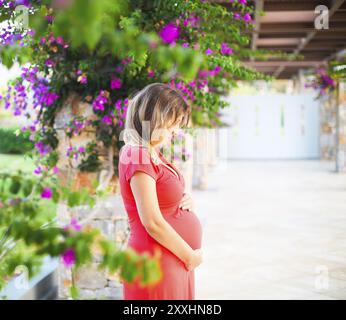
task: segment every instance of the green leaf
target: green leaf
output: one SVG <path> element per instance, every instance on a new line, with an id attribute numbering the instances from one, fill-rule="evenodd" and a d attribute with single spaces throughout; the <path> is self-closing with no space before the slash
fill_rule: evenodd
<path id="1" fill-rule="evenodd" d="M 75 286 L 71 286 L 70 288 L 70 292 L 71 298 L 75 300 L 79 298 L 79 291 L 77 287 Z"/>
<path id="2" fill-rule="evenodd" d="M 69 207 L 73 207 L 78 205 L 80 204 L 80 200 L 81 196 L 79 192 L 75 191 L 76 192 L 70 192 L 68 196 L 68 205 Z"/>

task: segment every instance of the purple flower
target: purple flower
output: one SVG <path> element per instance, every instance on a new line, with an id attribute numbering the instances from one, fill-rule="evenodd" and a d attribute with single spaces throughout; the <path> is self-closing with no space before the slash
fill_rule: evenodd
<path id="1" fill-rule="evenodd" d="M 78 76 L 77 81 L 78 82 L 82 84 L 87 84 L 88 80 L 87 78 L 87 74 L 85 73 L 81 73 L 80 69 L 79 71 L 78 69 L 77 74 L 79 74 L 79 78 Z"/>
<path id="2" fill-rule="evenodd" d="M 48 59 L 45 61 L 45 65 L 49 67 L 54 66 L 54 61 L 52 59 Z"/>
<path id="3" fill-rule="evenodd" d="M 56 93 L 52 92 L 48 92 L 44 97 L 43 99 L 44 103 L 48 106 L 52 105 L 59 97 Z"/>
<path id="4" fill-rule="evenodd" d="M 94 110 L 99 110 L 103 111 L 104 109 L 104 105 L 108 103 L 108 100 L 106 91 L 102 90 L 95 100 L 93 102 L 93 106 Z"/>
<path id="5" fill-rule="evenodd" d="M 244 21 L 246 22 L 250 22 L 251 20 L 252 19 L 250 14 L 248 13 L 246 13 L 243 18 Z"/>
<path id="6" fill-rule="evenodd" d="M 120 89 L 122 85 L 121 80 L 117 78 L 113 78 L 111 81 L 111 89 L 113 90 L 117 89 Z"/>
<path id="7" fill-rule="evenodd" d="M 38 166 L 34 171 L 34 173 L 38 175 L 39 174 L 43 171 L 42 170 L 40 166 Z"/>
<path id="8" fill-rule="evenodd" d="M 155 72 L 151 70 L 149 71 L 148 72 L 148 77 L 152 78 L 153 77 L 155 76 Z"/>
<path id="9" fill-rule="evenodd" d="M 217 74 L 222 70 L 220 66 L 216 66 L 215 68 L 209 71 L 209 75 L 211 76 L 215 76 Z"/>
<path id="10" fill-rule="evenodd" d="M 113 123 L 112 118 L 109 116 L 107 115 L 103 117 L 102 120 L 103 123 L 110 125 Z"/>
<path id="11" fill-rule="evenodd" d="M 209 55 L 213 54 L 213 50 L 209 48 L 205 51 L 206 56 L 207 55 Z"/>
<path id="12" fill-rule="evenodd" d="M 184 48 L 188 48 L 189 47 L 189 43 L 186 42 L 182 44 L 183 49 Z"/>
<path id="13" fill-rule="evenodd" d="M 75 252 L 73 248 L 69 248 L 65 250 L 62 256 L 62 260 L 64 264 L 66 267 L 70 267 L 74 264 L 76 259 L 75 254 Z"/>
<path id="14" fill-rule="evenodd" d="M 51 150 L 50 146 L 45 145 L 42 141 L 40 141 L 36 143 L 35 146 L 38 150 L 41 155 L 44 155 L 50 152 Z"/>
<path id="15" fill-rule="evenodd" d="M 56 39 L 56 42 L 61 45 L 65 44 L 64 43 L 64 41 L 62 37 L 60 36 L 59 35 Z"/>
<path id="16" fill-rule="evenodd" d="M 238 3 L 244 5 L 246 5 L 247 1 L 248 0 L 238 0 Z"/>
<path id="17" fill-rule="evenodd" d="M 81 230 L 81 226 L 78 222 L 76 218 L 72 218 L 69 224 L 66 226 L 64 228 L 65 231 L 72 229 L 76 231 L 80 231 Z"/>
<path id="18" fill-rule="evenodd" d="M 54 166 L 53 169 L 53 173 L 56 174 L 59 172 L 59 168 L 56 166 Z"/>
<path id="19" fill-rule="evenodd" d="M 179 37 L 180 30 L 177 26 L 172 23 L 170 23 L 161 29 L 161 30 L 159 34 L 163 42 L 170 44 L 177 40 Z"/>
<path id="20" fill-rule="evenodd" d="M 47 188 L 44 188 L 41 194 L 41 198 L 47 199 L 51 199 L 53 194 L 52 190 L 51 189 L 46 187 Z"/>
<path id="21" fill-rule="evenodd" d="M 233 54 L 233 49 L 229 47 L 227 43 L 222 43 L 221 45 L 221 49 L 220 51 L 222 55 L 229 55 Z"/>
<path id="22" fill-rule="evenodd" d="M 85 148 L 82 146 L 81 145 L 78 149 L 79 154 L 80 153 L 84 153 L 85 152 Z"/>

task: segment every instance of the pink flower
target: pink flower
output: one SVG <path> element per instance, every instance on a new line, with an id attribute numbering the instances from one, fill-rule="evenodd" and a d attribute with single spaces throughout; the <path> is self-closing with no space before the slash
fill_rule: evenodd
<path id="1" fill-rule="evenodd" d="M 250 14 L 248 13 L 246 13 L 243 18 L 244 21 L 246 22 L 250 22 L 251 20 L 252 19 Z"/>
<path id="2" fill-rule="evenodd" d="M 51 199 L 52 197 L 52 195 L 53 193 L 51 189 L 46 187 L 47 188 L 44 188 L 41 194 L 41 198 L 47 199 Z"/>
<path id="3" fill-rule="evenodd" d="M 65 250 L 62 256 L 62 260 L 64 264 L 66 267 L 70 267 L 74 264 L 76 259 L 75 254 L 75 252 L 73 248 L 69 248 Z"/>
<path id="4" fill-rule="evenodd" d="M 195 43 L 193 46 L 193 47 L 195 50 L 199 50 L 200 46 L 199 43 Z"/>
<path id="5" fill-rule="evenodd" d="M 222 42 L 220 51 L 222 55 L 229 55 L 233 54 L 233 49 L 229 47 L 227 43 L 223 43 Z"/>
<path id="6" fill-rule="evenodd" d="M 72 218 L 70 222 L 67 226 L 64 227 L 64 230 L 67 231 L 71 229 L 75 230 L 76 231 L 80 231 L 81 229 L 81 225 L 79 224 L 77 219 L 76 218 Z"/>
<path id="7" fill-rule="evenodd" d="M 53 173 L 56 174 L 59 172 L 59 168 L 56 166 L 54 166 L 53 169 Z"/>
<path id="8" fill-rule="evenodd" d="M 109 116 L 107 115 L 103 117 L 102 120 L 103 123 L 110 125 L 113 123 L 112 118 Z"/>
<path id="9" fill-rule="evenodd" d="M 213 50 L 209 48 L 205 51 L 206 56 L 207 55 L 209 55 L 213 54 Z"/>
<path id="10" fill-rule="evenodd" d="M 188 48 L 189 47 L 189 43 L 186 42 L 182 44 L 183 49 L 184 48 Z"/>
<path id="11" fill-rule="evenodd" d="M 52 59 L 48 59 L 45 61 L 45 65 L 49 67 L 49 66 L 53 66 L 54 65 L 54 61 Z"/>
<path id="12" fill-rule="evenodd" d="M 39 165 L 34 171 L 35 174 L 40 174 L 42 171 L 41 167 Z"/>
<path id="13" fill-rule="evenodd" d="M 108 103 L 108 93 L 106 91 L 102 90 L 101 89 L 100 93 L 93 102 L 93 109 L 95 110 L 99 110 L 103 111 L 104 109 L 104 105 Z"/>
<path id="14" fill-rule="evenodd" d="M 238 3 L 244 5 L 246 5 L 247 1 L 248 0 L 238 0 Z"/>
<path id="15" fill-rule="evenodd" d="M 62 37 L 60 36 L 59 35 L 56 39 L 56 42 L 61 45 L 65 44 L 64 43 L 64 41 Z"/>
<path id="16" fill-rule="evenodd" d="M 78 152 L 80 153 L 84 153 L 85 152 L 85 148 L 81 146 L 81 147 L 78 148 Z"/>
<path id="17" fill-rule="evenodd" d="M 117 89 L 120 89 L 122 85 L 121 80 L 117 78 L 113 78 L 111 81 L 111 89 L 113 90 Z"/>
<path id="18" fill-rule="evenodd" d="M 153 77 L 155 76 L 155 72 L 151 70 L 148 72 L 148 77 L 152 78 Z"/>
<path id="19" fill-rule="evenodd" d="M 180 29 L 175 25 L 172 23 L 170 23 L 161 29 L 161 30 L 159 34 L 163 42 L 170 44 L 171 43 L 175 41 L 179 38 Z"/>
<path id="20" fill-rule="evenodd" d="M 86 73 L 82 73 L 77 79 L 77 83 L 78 82 L 82 84 L 87 84 L 88 81 Z"/>

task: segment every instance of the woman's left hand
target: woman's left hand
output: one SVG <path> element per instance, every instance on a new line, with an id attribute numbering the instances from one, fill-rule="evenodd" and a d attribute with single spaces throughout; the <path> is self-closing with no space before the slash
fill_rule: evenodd
<path id="1" fill-rule="evenodd" d="M 190 194 L 184 193 L 183 197 L 180 203 L 179 208 L 186 209 L 190 211 L 192 211 L 194 208 L 194 204 L 192 198 Z"/>

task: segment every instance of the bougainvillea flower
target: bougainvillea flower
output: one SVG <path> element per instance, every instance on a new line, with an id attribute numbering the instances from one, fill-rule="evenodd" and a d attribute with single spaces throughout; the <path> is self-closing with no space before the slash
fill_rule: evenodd
<path id="1" fill-rule="evenodd" d="M 34 171 L 34 173 L 38 175 L 39 174 L 43 171 L 42 170 L 40 166 L 38 166 Z"/>
<path id="2" fill-rule="evenodd" d="M 99 110 L 103 111 L 104 110 L 104 106 L 107 102 L 108 104 L 108 93 L 106 91 L 102 90 L 101 91 L 100 93 L 93 102 L 93 106 L 94 110 Z"/>
<path id="3" fill-rule="evenodd" d="M 51 150 L 50 146 L 46 145 L 41 141 L 37 141 L 39 142 L 35 143 L 35 147 L 39 152 L 42 155 L 44 155 L 50 152 Z"/>
<path id="4" fill-rule="evenodd" d="M 233 54 L 233 49 L 229 47 L 227 43 L 223 43 L 222 42 L 220 51 L 222 55 L 229 55 Z"/>
<path id="5" fill-rule="evenodd" d="M 162 41 L 169 44 L 174 42 L 175 41 L 179 38 L 180 30 L 177 26 L 172 23 L 170 23 L 161 29 L 161 30 L 159 34 Z"/>
<path id="6" fill-rule="evenodd" d="M 78 149 L 79 154 L 80 153 L 84 153 L 85 152 L 85 148 L 82 146 L 81 145 Z"/>
<path id="7" fill-rule="evenodd" d="M 112 118 L 109 116 L 107 115 L 102 118 L 102 122 L 109 125 L 113 124 Z"/>
<path id="8" fill-rule="evenodd" d="M 234 13 L 233 17 L 234 17 L 235 20 L 240 20 L 241 19 L 241 15 L 238 13 Z"/>
<path id="9" fill-rule="evenodd" d="M 77 79 L 77 83 L 78 82 L 82 84 L 87 84 L 88 80 L 87 78 L 87 74 L 86 73 L 82 73 Z"/>
<path id="10" fill-rule="evenodd" d="M 122 84 L 120 79 L 118 78 L 113 78 L 111 81 L 111 85 L 110 85 L 112 90 L 119 89 L 121 88 Z"/>
<path id="11" fill-rule="evenodd" d="M 148 72 L 148 77 L 152 78 L 153 77 L 155 76 L 155 71 L 151 70 L 149 71 Z"/>
<path id="12" fill-rule="evenodd" d="M 252 19 L 250 14 L 248 13 L 246 13 L 243 18 L 244 21 L 246 22 L 250 22 Z"/>
<path id="13" fill-rule="evenodd" d="M 44 188 L 41 194 L 41 198 L 47 199 L 51 199 L 53 194 L 52 190 L 51 189 L 46 187 L 47 188 Z"/>
<path id="14" fill-rule="evenodd" d="M 62 259 L 63 264 L 67 267 L 71 267 L 75 263 L 76 259 L 75 252 L 73 248 L 69 248 L 65 250 L 61 257 Z"/>
<path id="15" fill-rule="evenodd" d="M 69 230 L 80 231 L 81 229 L 81 225 L 79 224 L 77 219 L 76 218 L 72 218 L 69 224 L 64 227 L 65 232 L 66 231 Z"/>
<path id="16" fill-rule="evenodd" d="M 205 51 L 206 56 L 207 55 L 209 55 L 213 54 L 213 50 L 209 48 Z"/>

